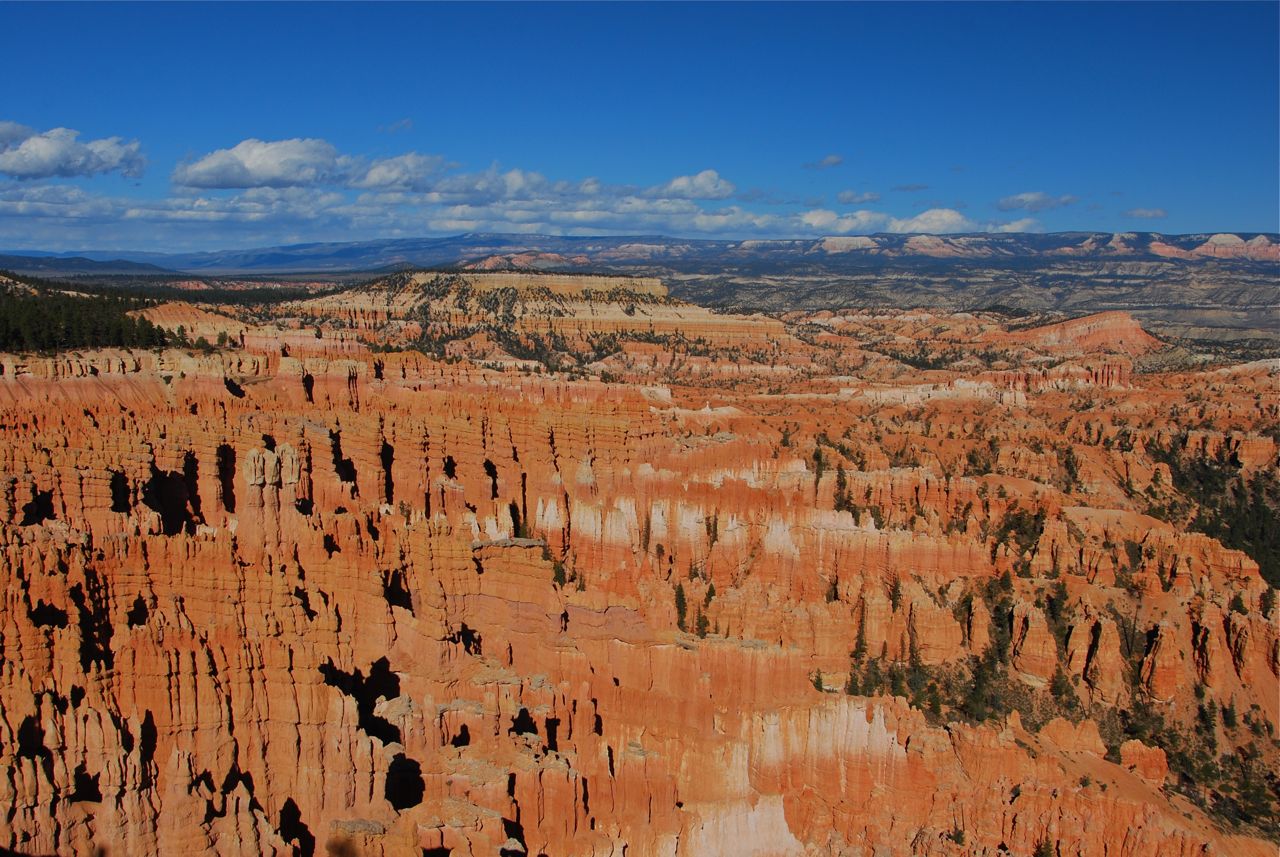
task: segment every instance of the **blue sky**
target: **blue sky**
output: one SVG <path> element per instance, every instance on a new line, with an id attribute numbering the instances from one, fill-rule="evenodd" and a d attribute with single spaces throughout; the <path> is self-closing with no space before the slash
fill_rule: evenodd
<path id="1" fill-rule="evenodd" d="M 0 3 L 0 31 L 9 34 L 0 82 L 0 248 L 181 250 L 486 231 L 751 237 L 902 232 L 1113 230 L 1180 232 L 1280 230 L 1280 5 L 1275 3 L 730 5 L 635 4 L 367 5 L 89 5 Z"/>

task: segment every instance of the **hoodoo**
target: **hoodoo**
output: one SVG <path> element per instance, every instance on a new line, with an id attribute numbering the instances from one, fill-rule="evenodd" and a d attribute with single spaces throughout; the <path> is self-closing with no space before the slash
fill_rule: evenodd
<path id="1" fill-rule="evenodd" d="M 596 854 L 1028 853 L 1048 839 L 1069 853 L 1265 855 L 1274 796 L 1247 790 L 1276 763 L 1278 677 L 1274 558 L 1233 535 L 1231 495 L 1205 496 L 1186 477 L 1199 470 L 1268 498 L 1275 495 L 1274 372 L 1135 374 L 1131 358 L 1161 345 L 1121 312 L 1011 331 L 996 315 L 822 313 L 773 318 L 715 313 L 672 299 L 655 280 L 409 272 L 321 297 L 242 309 L 169 302 L 134 312 L 222 346 L 4 356 L 0 384 L 5 677 L 0 709 L 6 803 L 0 842 L 19 853 Z M 1231 796 L 1248 819 L 1226 824 L 1220 796 Z M 1194 423 L 1178 416 L 1188 390 L 1201 397 Z"/>
<path id="2" fill-rule="evenodd" d="M 120 9 L 108 3 L 0 3 L 0 524 L 0 857 L 1276 857 L 1280 841 L 1280 150 L 1280 3 L 1081 4 L 721 3 L 187 3 Z"/>

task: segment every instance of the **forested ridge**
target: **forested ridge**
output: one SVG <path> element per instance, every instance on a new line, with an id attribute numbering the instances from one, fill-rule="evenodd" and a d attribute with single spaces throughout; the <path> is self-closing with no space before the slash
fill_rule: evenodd
<path id="1" fill-rule="evenodd" d="M 170 342 L 170 335 L 147 319 L 129 315 L 131 311 L 153 305 L 154 301 L 136 297 L 73 294 L 55 289 L 43 283 L 5 273 L 2 277 L 29 288 L 0 288 L 0 351 L 25 352 L 55 352 L 77 348 L 110 347 L 145 348 L 161 347 Z"/>

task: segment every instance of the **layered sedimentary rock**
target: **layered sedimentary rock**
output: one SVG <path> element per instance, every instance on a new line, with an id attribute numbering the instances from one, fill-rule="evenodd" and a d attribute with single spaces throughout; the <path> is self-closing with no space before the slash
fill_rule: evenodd
<path id="1" fill-rule="evenodd" d="M 700 343 L 643 335 L 606 356 L 584 350 L 576 371 L 530 373 L 366 348 L 403 335 L 392 312 L 352 303 L 343 329 L 316 315 L 243 321 L 244 341 L 212 354 L 118 352 L 0 359 L 0 646 L 4 675 L 0 700 L 0 845 L 22 853 L 196 854 L 577 855 L 1028 854 L 1047 841 L 1061 854 L 1270 854 L 1264 809 L 1221 789 L 1253 815 L 1231 828 L 1182 795 L 1156 729 L 1139 730 L 1134 711 L 1274 771 L 1280 664 L 1275 608 L 1254 558 L 1147 513 L 1173 497 L 1169 462 L 1154 456 L 1177 439 L 1190 456 L 1233 450 L 1245 476 L 1275 468 L 1275 372 L 1078 378 L 1070 384 L 973 383 L 961 368 L 915 368 L 896 359 L 901 341 L 938 327 L 974 373 L 1036 373 L 1042 339 L 1011 337 L 1008 352 L 990 358 L 989 323 L 968 317 L 712 318 Z M 269 342 L 271 325 L 309 342 L 309 352 Z M 1191 421 L 1174 409 L 1190 387 L 1203 395 Z"/>
<path id="2" fill-rule="evenodd" d="M 507 353 L 512 349 L 563 349 L 612 341 L 618 335 L 642 336 L 651 341 L 673 338 L 739 346 L 760 341 L 762 337 L 786 338 L 782 325 L 770 319 L 717 314 L 704 308 L 668 298 L 666 287 L 655 278 L 484 272 L 460 274 L 414 273 L 392 276 L 349 292 L 310 299 L 288 307 L 292 324 L 303 318 L 308 323 L 340 322 L 341 329 L 361 331 L 373 341 L 392 346 L 411 342 L 420 345 L 449 341 L 455 356 L 478 359 L 491 365 L 518 362 L 523 355 Z M 525 368 L 539 361 L 524 355 Z"/>
<path id="3" fill-rule="evenodd" d="M 1146 332 L 1127 312 L 1105 312 L 1032 329 L 1007 338 L 1051 350 L 1081 353 L 1111 352 L 1128 354 L 1134 357 L 1162 347 L 1160 341 Z"/>

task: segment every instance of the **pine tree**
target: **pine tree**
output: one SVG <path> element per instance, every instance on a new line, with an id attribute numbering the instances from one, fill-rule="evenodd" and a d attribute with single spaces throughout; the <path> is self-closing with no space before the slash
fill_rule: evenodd
<path id="1" fill-rule="evenodd" d="M 865 658 L 867 653 L 867 645 L 865 631 L 865 609 L 864 607 L 863 615 L 860 619 L 858 630 L 855 642 L 855 646 L 851 656 L 855 663 L 860 665 Z"/>
<path id="2" fill-rule="evenodd" d="M 686 616 L 687 608 L 685 592 L 681 583 L 677 583 L 675 589 L 675 606 L 677 614 L 677 626 L 682 631 L 686 631 Z"/>

